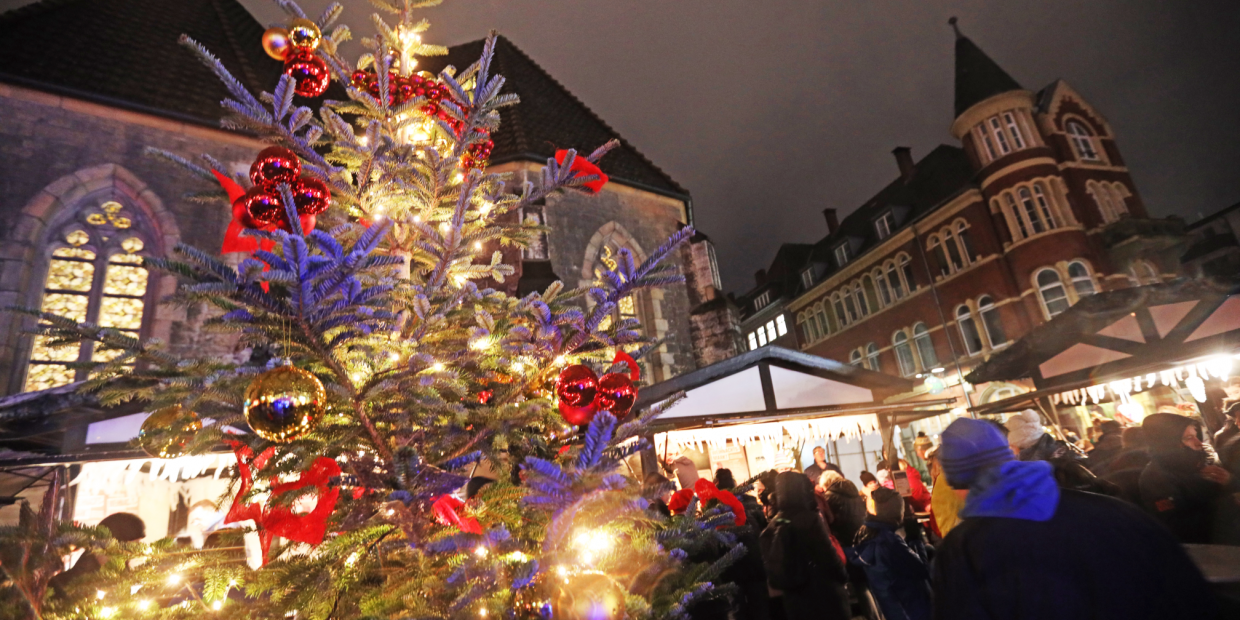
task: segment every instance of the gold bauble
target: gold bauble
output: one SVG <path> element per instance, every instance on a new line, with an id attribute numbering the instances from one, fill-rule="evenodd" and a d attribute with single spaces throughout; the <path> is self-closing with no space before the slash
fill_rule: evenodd
<path id="1" fill-rule="evenodd" d="M 179 404 L 157 409 L 143 422 L 138 437 L 138 442 L 145 453 L 152 457 L 169 459 L 181 456 L 193 435 L 202 429 L 202 423 L 196 413 L 184 410 Z"/>
<path id="2" fill-rule="evenodd" d="M 262 36 L 262 47 L 267 54 L 274 59 L 282 61 L 286 59 L 292 45 L 290 38 L 290 34 L 286 29 L 278 27 L 273 27 L 266 30 Z"/>
<path id="3" fill-rule="evenodd" d="M 310 20 L 302 18 L 295 18 L 291 23 L 288 32 L 290 40 L 293 46 L 300 48 L 316 49 L 319 45 L 321 37 L 321 32 L 318 26 Z"/>
<path id="4" fill-rule="evenodd" d="M 243 407 L 245 419 L 255 433 L 266 440 L 279 443 L 290 442 L 302 436 L 314 428 L 325 414 L 326 392 L 321 382 L 312 373 L 290 366 L 282 366 L 259 375 L 246 390 Z"/>
<path id="5" fill-rule="evenodd" d="M 619 620 L 625 616 L 625 598 L 623 588 L 605 574 L 597 571 L 587 571 L 581 573 L 569 575 L 556 583 L 557 590 L 552 599 L 553 617 L 557 620 Z"/>

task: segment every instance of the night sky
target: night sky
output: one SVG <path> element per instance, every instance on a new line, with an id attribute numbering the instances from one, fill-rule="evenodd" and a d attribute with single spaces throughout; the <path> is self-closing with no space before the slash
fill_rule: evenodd
<path id="1" fill-rule="evenodd" d="M 896 177 L 891 148 L 909 145 L 918 159 L 939 143 L 952 144 L 953 35 L 946 21 L 958 15 L 961 29 L 1026 88 L 1037 91 L 1058 77 L 1066 80 L 1109 119 L 1144 200 L 1154 216 L 1177 214 L 1190 221 L 1240 200 L 1240 59 L 1235 37 L 1240 31 L 1240 8 L 1234 0 L 1002 0 L 771 0 L 761 3 L 726 0 L 453 0 L 425 12 L 432 25 L 426 41 L 450 45 L 483 37 L 490 28 L 499 29 L 665 171 L 692 192 L 698 227 L 716 242 L 726 289 L 740 293 L 752 285 L 752 273 L 769 262 L 781 242 L 814 242 L 826 232 L 821 210 L 829 205 L 846 214 Z M 362 0 L 347 0 L 345 18 L 357 35 L 370 33 L 371 6 Z M 269 0 L 241 0 L 262 22 L 282 21 L 282 13 Z M 315 16 L 328 1 L 306 0 L 302 5 Z M 25 2 L 0 0 L 0 9 Z"/>

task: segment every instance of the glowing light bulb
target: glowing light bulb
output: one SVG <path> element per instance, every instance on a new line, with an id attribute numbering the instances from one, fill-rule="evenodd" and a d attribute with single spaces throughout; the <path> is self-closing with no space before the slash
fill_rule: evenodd
<path id="1" fill-rule="evenodd" d="M 236 579 L 230 579 L 228 583 L 228 587 L 236 587 L 238 583 Z"/>
<path id="2" fill-rule="evenodd" d="M 391 508 L 390 508 L 385 511 L 385 515 L 388 516 L 392 516 L 395 514 L 395 510 Z"/>
<path id="3" fill-rule="evenodd" d="M 566 363 L 566 358 L 564 355 L 560 355 L 555 358 L 554 363 L 557 365 L 562 365 Z"/>
<path id="4" fill-rule="evenodd" d="M 511 368 L 513 372 L 519 373 L 523 372 L 524 368 L 524 364 L 519 361 L 513 361 Z"/>
<path id="5" fill-rule="evenodd" d="M 435 362 L 431 367 L 432 370 L 436 372 L 442 372 L 445 368 L 444 364 L 439 362 Z"/>
<path id="6" fill-rule="evenodd" d="M 479 339 L 472 341 L 469 345 L 471 349 L 478 351 L 484 351 L 490 347 L 490 343 L 488 338 L 479 338 Z"/>
<path id="7" fill-rule="evenodd" d="M 412 220 L 416 223 L 420 223 L 421 221 L 421 216 L 419 215 L 414 215 Z"/>
<path id="8" fill-rule="evenodd" d="M 137 608 L 140 610 L 146 610 L 151 606 L 151 601 L 143 599 L 137 603 Z"/>
<path id="9" fill-rule="evenodd" d="M 481 250 L 483 246 L 483 244 L 479 241 L 474 243 L 474 248 L 477 250 Z"/>
<path id="10" fill-rule="evenodd" d="M 479 610 L 479 614 L 482 618 L 487 616 L 487 609 L 483 608 Z"/>
<path id="11" fill-rule="evenodd" d="M 464 174 L 459 172 L 454 175 L 453 180 L 454 183 L 461 183 L 464 179 Z"/>
<path id="12" fill-rule="evenodd" d="M 216 600 L 218 601 L 213 602 L 211 606 L 212 610 L 216 610 L 217 611 L 221 609 L 222 607 L 222 601 Z"/>
<path id="13" fill-rule="evenodd" d="M 109 607 L 104 607 L 99 610 L 99 617 L 105 619 L 113 617 L 116 613 L 116 608 L 108 606 Z"/>
<path id="14" fill-rule="evenodd" d="M 167 579 L 168 585 L 174 585 L 180 582 L 181 578 L 181 575 L 177 573 L 172 573 Z"/>
<path id="15" fill-rule="evenodd" d="M 358 136 L 358 143 L 362 146 L 364 147 L 368 145 L 368 137 L 365 135 L 362 135 Z"/>
<path id="16" fill-rule="evenodd" d="M 106 594 L 106 592 L 102 590 L 97 590 L 96 595 L 96 599 L 101 599 L 105 598 Z"/>
<path id="17" fill-rule="evenodd" d="M 487 557 L 489 552 L 487 548 L 483 546 L 478 546 L 474 552 L 478 557 L 483 558 Z"/>
<path id="18" fill-rule="evenodd" d="M 484 216 L 488 214 L 494 207 L 494 203 L 488 201 L 484 201 L 479 207 L 480 214 Z"/>
<path id="19" fill-rule="evenodd" d="M 445 222 L 440 225 L 440 229 L 441 233 L 447 233 L 450 229 L 450 223 L 446 222 Z"/>

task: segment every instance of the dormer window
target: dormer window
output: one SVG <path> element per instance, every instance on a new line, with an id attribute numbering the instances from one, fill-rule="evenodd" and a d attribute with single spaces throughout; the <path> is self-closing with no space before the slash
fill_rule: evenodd
<path id="1" fill-rule="evenodd" d="M 755 298 L 754 303 L 754 310 L 759 311 L 766 307 L 770 302 L 770 291 L 764 291 Z"/>
<path id="2" fill-rule="evenodd" d="M 847 264 L 850 259 L 850 255 L 847 244 L 843 244 L 836 247 L 834 251 L 834 255 L 838 266 L 842 267 Z"/>
<path id="3" fill-rule="evenodd" d="M 809 290 L 813 285 L 813 268 L 804 270 L 801 274 L 801 282 L 804 289 Z"/>
<path id="4" fill-rule="evenodd" d="M 1084 161 L 1101 161 L 1097 150 L 1095 147 L 1093 134 L 1085 125 L 1077 121 L 1068 121 L 1066 125 L 1066 130 L 1078 158 Z"/>
<path id="5" fill-rule="evenodd" d="M 875 221 L 874 225 L 878 240 L 882 240 L 890 236 L 893 227 L 892 216 L 890 212 L 883 214 L 878 218 Z"/>

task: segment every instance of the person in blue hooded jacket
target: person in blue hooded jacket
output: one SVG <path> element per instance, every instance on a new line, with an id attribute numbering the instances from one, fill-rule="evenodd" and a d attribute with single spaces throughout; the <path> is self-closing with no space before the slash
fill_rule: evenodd
<path id="1" fill-rule="evenodd" d="M 911 547 L 896 533 L 904 520 L 905 500 L 898 492 L 880 487 L 871 493 L 876 513 L 867 515 L 863 526 L 857 534 L 854 547 L 847 549 L 850 563 L 863 568 L 871 591 L 878 603 L 886 620 L 929 620 L 931 616 L 930 574 L 926 558 Z"/>
<path id="2" fill-rule="evenodd" d="M 1167 530 L 1136 507 L 1113 498 L 1056 486 L 1051 463 L 1017 461 L 1001 434 L 986 421 L 959 418 L 943 432 L 939 457 L 950 486 L 970 491 L 960 515 L 963 521 L 947 535 L 937 550 L 933 572 L 934 618 L 957 620 L 989 619 L 1128 620 L 1216 617 L 1215 598 L 1197 567 Z"/>

